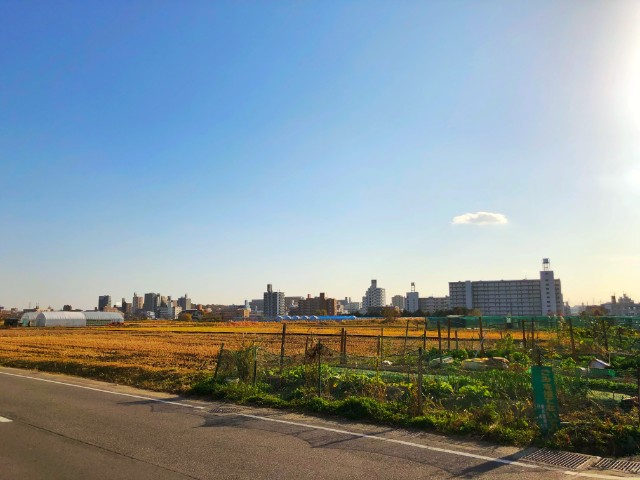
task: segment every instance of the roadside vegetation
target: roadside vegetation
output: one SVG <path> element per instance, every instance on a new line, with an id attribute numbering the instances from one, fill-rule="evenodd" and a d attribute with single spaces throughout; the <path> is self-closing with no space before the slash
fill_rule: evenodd
<path id="1" fill-rule="evenodd" d="M 433 328 L 426 335 L 420 324 L 405 323 L 393 325 L 353 325 L 342 337 L 342 325 L 289 324 L 286 338 L 277 333 L 283 325 L 239 325 L 201 326 L 167 322 L 156 327 L 144 322 L 132 326 L 71 329 L 12 328 L 0 330 L 0 365 L 77 375 L 166 392 L 198 395 L 232 402 L 289 409 L 473 437 L 515 445 L 536 445 L 608 456 L 622 456 L 640 453 L 640 418 L 635 397 L 638 392 L 637 374 L 640 363 L 637 348 L 640 338 L 636 330 L 613 327 L 604 332 L 601 321 L 575 329 L 573 349 L 564 325 L 553 331 L 524 333 L 521 339 L 519 331 L 484 331 L 482 344 L 477 330 L 462 329 L 436 337 Z M 554 366 L 562 426 L 553 434 L 543 435 L 535 422 L 530 367 L 538 362 Z M 462 361 L 476 355 L 509 359 L 509 369 L 466 370 Z M 611 368 L 601 372 L 589 372 L 584 369 L 595 356 L 611 362 Z M 426 346 L 421 357 L 418 347 Z"/>

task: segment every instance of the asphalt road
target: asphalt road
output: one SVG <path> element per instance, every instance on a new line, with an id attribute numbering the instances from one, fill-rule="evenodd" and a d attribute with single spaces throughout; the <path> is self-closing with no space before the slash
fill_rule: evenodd
<path id="1" fill-rule="evenodd" d="M 266 409 L 254 409 L 186 399 L 78 378 L 5 368 L 0 368 L 0 479 L 246 479 L 365 479 L 482 478 L 501 479 L 576 478 L 576 472 L 570 474 L 516 461 L 527 451 L 361 424 L 332 421 Z M 578 472 L 579 478 L 598 478 L 598 472 Z M 599 478 L 620 478 L 606 475 Z"/>

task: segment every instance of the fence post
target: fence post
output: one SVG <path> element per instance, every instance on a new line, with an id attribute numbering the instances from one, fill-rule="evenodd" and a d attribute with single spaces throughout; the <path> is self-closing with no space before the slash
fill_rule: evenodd
<path id="1" fill-rule="evenodd" d="M 379 371 L 381 367 L 381 350 L 382 352 L 381 338 L 379 335 L 377 338 L 377 346 L 376 367 L 376 376 L 378 377 L 379 375 Z"/>
<path id="2" fill-rule="evenodd" d="M 483 355 L 484 353 L 484 343 L 483 326 L 482 317 L 480 316 L 478 317 L 479 327 L 479 339 L 480 345 L 479 349 L 481 354 Z"/>
<path id="3" fill-rule="evenodd" d="M 531 343 L 532 353 L 534 349 L 535 350 L 536 345 L 535 340 L 535 325 L 533 317 L 531 320 Z"/>
<path id="4" fill-rule="evenodd" d="M 617 332 L 619 348 L 622 349 L 622 327 L 619 327 L 618 325 Z"/>
<path id="5" fill-rule="evenodd" d="M 384 329 L 382 326 L 380 336 L 380 363 L 382 366 L 382 363 L 384 355 L 383 348 L 384 350 Z"/>
<path id="6" fill-rule="evenodd" d="M 447 350 L 450 351 L 451 351 L 451 319 L 449 318 L 447 318 Z"/>
<path id="7" fill-rule="evenodd" d="M 256 385 L 257 377 L 257 348 L 258 347 L 254 346 L 254 353 L 253 374 L 253 383 L 254 387 Z"/>
<path id="8" fill-rule="evenodd" d="M 423 349 L 420 347 L 418 350 L 419 355 L 418 356 L 418 414 L 422 416 L 423 408 L 422 388 L 423 382 L 423 365 L 422 367 L 423 359 Z"/>
<path id="9" fill-rule="evenodd" d="M 322 345 L 320 341 L 318 341 L 317 345 L 318 367 L 318 396 L 322 395 L 322 388 L 321 369 L 321 351 Z"/>
<path id="10" fill-rule="evenodd" d="M 527 346 L 526 333 L 525 326 L 525 322 L 523 318 L 521 318 L 520 321 L 522 329 L 522 338 L 523 348 L 526 352 Z"/>
<path id="11" fill-rule="evenodd" d="M 575 343 L 574 338 L 573 325 L 572 318 L 568 316 L 569 329 L 570 335 L 571 349 L 572 357 L 575 357 L 576 352 L 575 351 Z"/>
<path id="12" fill-rule="evenodd" d="M 286 337 L 286 328 L 287 326 L 285 322 L 282 327 L 281 345 L 280 354 L 280 376 L 282 376 L 284 364 L 285 351 Z"/>
<path id="13" fill-rule="evenodd" d="M 341 363 L 342 365 L 346 365 L 347 355 L 347 332 L 345 328 L 343 326 L 341 333 Z"/>
<path id="14" fill-rule="evenodd" d="M 442 346 L 441 327 L 441 323 L 439 318 L 438 317 L 437 324 L 437 328 L 439 351 L 440 363 L 442 363 Z"/>
<path id="15" fill-rule="evenodd" d="M 426 316 L 424 320 L 423 337 L 423 342 L 422 346 L 423 350 L 426 350 L 426 344 L 427 326 L 428 319 Z"/>
<path id="16" fill-rule="evenodd" d="M 214 373 L 214 377 L 213 378 L 214 382 L 216 381 L 222 357 L 224 346 L 226 344 L 222 343 L 220 349 Z"/>

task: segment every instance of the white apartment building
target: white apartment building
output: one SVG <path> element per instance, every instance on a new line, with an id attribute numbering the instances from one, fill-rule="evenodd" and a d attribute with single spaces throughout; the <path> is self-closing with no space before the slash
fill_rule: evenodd
<path id="1" fill-rule="evenodd" d="M 449 282 L 450 307 L 465 307 L 469 309 L 479 309 L 482 315 L 490 316 L 494 315 L 541 316 L 563 313 L 563 300 L 560 280 L 554 278 L 554 272 L 549 269 L 549 259 L 543 259 L 543 269 L 538 280 L 505 280 L 483 281 L 467 281 Z"/>
<path id="2" fill-rule="evenodd" d="M 407 292 L 406 297 L 407 301 L 406 302 L 406 310 L 411 313 L 417 312 L 420 308 L 419 303 L 419 292 L 411 291 L 412 292 Z"/>
<path id="3" fill-rule="evenodd" d="M 377 287 L 377 280 L 373 279 L 375 280 L 371 280 L 371 285 L 366 292 L 364 297 L 363 295 L 362 307 L 365 311 L 373 307 L 382 307 L 386 306 L 386 296 L 385 289 Z"/>

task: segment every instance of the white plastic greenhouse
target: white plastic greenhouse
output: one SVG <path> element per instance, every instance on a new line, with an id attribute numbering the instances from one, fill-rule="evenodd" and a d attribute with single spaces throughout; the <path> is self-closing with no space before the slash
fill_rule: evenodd
<path id="1" fill-rule="evenodd" d="M 23 314 L 20 321 L 20 325 L 23 326 L 35 326 L 35 320 L 37 316 L 40 312 L 36 311 L 32 312 L 27 312 Z"/>
<path id="2" fill-rule="evenodd" d="M 82 327 L 87 325 L 87 320 L 83 312 L 54 311 L 47 311 L 45 312 L 39 312 L 35 319 L 35 322 L 34 326 L 39 327 L 52 327 L 56 326 L 73 327 Z"/>

